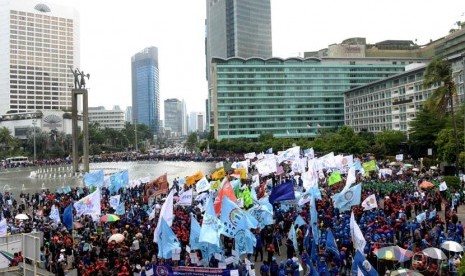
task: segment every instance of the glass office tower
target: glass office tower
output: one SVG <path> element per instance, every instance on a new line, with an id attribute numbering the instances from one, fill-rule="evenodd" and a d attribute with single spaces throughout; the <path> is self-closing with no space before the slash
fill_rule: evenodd
<path id="1" fill-rule="evenodd" d="M 132 114 L 134 123 L 140 124 L 144 124 L 149 126 L 153 134 L 157 134 L 159 127 L 160 112 L 159 105 L 159 99 L 160 95 L 159 88 L 159 78 L 158 55 L 158 51 L 157 47 L 148 47 L 133 56 L 131 61 L 132 71 Z"/>

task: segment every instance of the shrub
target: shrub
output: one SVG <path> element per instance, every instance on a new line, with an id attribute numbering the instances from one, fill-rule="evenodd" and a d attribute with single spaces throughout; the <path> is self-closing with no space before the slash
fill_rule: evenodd
<path id="1" fill-rule="evenodd" d="M 455 176 L 444 176 L 443 179 L 446 183 L 448 187 L 456 190 L 460 190 L 461 188 L 461 182 L 459 177 Z"/>

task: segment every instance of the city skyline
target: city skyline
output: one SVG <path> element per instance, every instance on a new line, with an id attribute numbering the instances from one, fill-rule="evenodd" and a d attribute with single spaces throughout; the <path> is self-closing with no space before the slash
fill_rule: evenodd
<path id="1" fill-rule="evenodd" d="M 136 52 L 150 45 L 158 47 L 160 63 L 160 101 L 170 98 L 184 99 L 188 104 L 188 111 L 205 111 L 205 100 L 207 96 L 207 82 L 205 76 L 205 26 L 206 12 L 205 1 L 135 1 L 129 5 L 114 5 L 111 13 L 103 13 L 109 3 L 71 0 L 58 3 L 76 8 L 80 14 L 81 30 L 81 65 L 83 70 L 90 73 L 92 77 L 89 81 L 90 94 L 90 106 L 107 106 L 119 105 L 125 108 L 131 101 L 131 80 L 130 57 Z M 415 0 L 403 3 L 401 7 L 386 1 L 373 3 L 369 1 L 360 1 L 356 5 L 342 1 L 335 3 L 312 3 L 302 0 L 279 1 L 271 0 L 273 51 L 273 56 L 280 57 L 302 56 L 303 52 L 321 49 L 350 37 L 366 37 L 368 43 L 375 43 L 383 40 L 394 39 L 416 41 L 420 46 L 446 35 L 458 20 L 464 21 L 465 4 L 459 1 L 447 1 L 440 6 Z M 382 6 L 383 13 L 371 12 Z M 113 20 L 120 17 L 125 20 Z"/>

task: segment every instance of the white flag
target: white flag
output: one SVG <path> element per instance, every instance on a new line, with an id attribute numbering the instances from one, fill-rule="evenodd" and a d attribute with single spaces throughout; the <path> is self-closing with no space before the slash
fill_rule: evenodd
<path id="1" fill-rule="evenodd" d="M 160 211 L 159 219 L 156 228 L 154 232 L 154 237 L 153 241 L 158 244 L 158 238 L 160 230 L 161 222 L 162 217 L 171 228 L 173 221 L 174 217 L 173 210 L 173 200 L 175 189 L 172 189 L 168 196 L 167 196 L 163 205 Z"/>
<path id="2" fill-rule="evenodd" d="M 57 207 L 54 205 L 52 205 L 51 211 L 49 217 L 50 218 L 55 222 L 53 223 L 57 223 L 57 224 L 61 222 L 60 217 L 59 211 Z"/>
<path id="3" fill-rule="evenodd" d="M 376 199 L 376 196 L 373 194 L 369 196 L 362 202 L 361 206 L 364 208 L 365 211 L 370 210 L 375 208 L 379 208 L 378 207 Z"/>
<path id="4" fill-rule="evenodd" d="M 188 189 L 190 190 L 186 191 L 179 195 L 179 199 L 176 205 L 191 206 L 193 201 L 193 189 Z"/>
<path id="5" fill-rule="evenodd" d="M 92 215 L 93 217 L 94 218 L 101 215 L 101 194 L 100 189 L 98 189 L 92 193 L 81 199 L 73 205 L 76 210 L 76 216 L 87 215 Z"/>
<path id="6" fill-rule="evenodd" d="M 116 210 L 119 205 L 120 201 L 120 197 L 122 196 L 118 195 L 114 195 L 116 196 L 111 196 L 109 202 L 110 207 L 111 207 Z"/>
<path id="7" fill-rule="evenodd" d="M 446 182 L 444 181 L 440 184 L 439 189 L 441 192 L 447 190 L 448 187 L 447 186 Z"/>
<path id="8" fill-rule="evenodd" d="M 205 178 L 207 177 L 203 177 L 203 178 L 199 180 L 196 184 L 196 189 L 197 193 L 202 193 L 200 192 L 206 191 L 210 189 L 210 182 Z"/>
<path id="9" fill-rule="evenodd" d="M 349 189 L 351 185 L 355 183 L 356 181 L 355 167 L 353 166 L 351 166 L 348 172 L 345 187 L 343 188 L 343 192 Z"/>
<path id="10" fill-rule="evenodd" d="M 7 236 L 7 223 L 5 218 L 0 221 L 0 237 L 4 237 Z"/>
<path id="11" fill-rule="evenodd" d="M 363 254 L 366 243 L 366 241 L 364 238 L 363 234 L 360 229 L 356 221 L 355 220 L 353 211 L 352 210 L 350 221 L 350 227 L 352 239 L 355 248 L 361 252 Z"/>

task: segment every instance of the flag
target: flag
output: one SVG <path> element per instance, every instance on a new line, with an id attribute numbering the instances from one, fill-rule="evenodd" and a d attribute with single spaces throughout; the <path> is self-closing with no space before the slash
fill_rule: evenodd
<path id="1" fill-rule="evenodd" d="M 366 241 L 361 230 L 360 229 L 355 219 L 353 211 L 352 210 L 350 221 L 350 227 L 351 235 L 354 247 L 358 252 L 364 253 L 364 250 L 366 245 Z"/>
<path id="2" fill-rule="evenodd" d="M 310 159 L 314 158 L 314 150 L 315 149 L 312 148 L 304 150 L 304 156 L 308 157 Z"/>
<path id="3" fill-rule="evenodd" d="M 251 152 L 251 153 L 244 154 L 244 159 L 254 159 L 256 157 L 256 153 L 255 152 Z"/>
<path id="4" fill-rule="evenodd" d="M 235 237 L 235 249 L 239 256 L 243 254 L 253 254 L 254 252 L 254 247 L 256 244 L 256 239 L 253 233 L 248 229 L 242 229 L 237 232 L 237 233 Z"/>
<path id="5" fill-rule="evenodd" d="M 7 223 L 5 218 L 3 218 L 0 222 L 0 237 L 6 237 L 7 235 Z"/>
<path id="6" fill-rule="evenodd" d="M 398 154 L 394 157 L 397 159 L 395 160 L 399 162 L 403 161 L 403 154 Z"/>
<path id="7" fill-rule="evenodd" d="M 173 198 L 175 190 L 173 189 L 166 198 L 164 203 L 161 208 L 159 217 L 158 222 L 156 228 L 154 232 L 154 238 L 153 242 L 158 243 L 158 238 L 160 231 L 161 221 L 163 218 L 169 227 L 173 224 L 172 223 L 174 218 L 173 209 Z M 159 246 L 160 248 L 160 243 Z"/>
<path id="8" fill-rule="evenodd" d="M 272 190 L 270 195 L 269 198 L 269 202 L 272 204 L 279 201 L 288 200 L 294 200 L 295 196 L 294 189 L 292 181 L 288 181 L 286 182 L 281 184 L 277 186 Z"/>
<path id="9" fill-rule="evenodd" d="M 215 165 L 216 170 L 217 169 L 222 168 L 224 168 L 224 165 L 222 160 L 221 162 L 217 162 Z"/>
<path id="10" fill-rule="evenodd" d="M 214 201 L 214 209 L 216 213 L 216 214 L 220 214 L 220 212 L 222 204 L 223 197 L 225 196 L 232 200 L 233 202 L 237 202 L 237 197 L 236 199 L 235 193 L 232 186 L 230 182 L 225 182 L 222 187 L 219 191 L 217 196 L 215 200 Z"/>
<path id="11" fill-rule="evenodd" d="M 332 232 L 328 227 L 326 237 L 326 249 L 327 253 L 328 251 L 332 253 L 338 259 L 340 259 L 340 254 L 337 246 L 336 241 Z"/>
<path id="12" fill-rule="evenodd" d="M 361 205 L 364 209 L 364 211 L 370 210 L 375 208 L 379 208 L 378 207 L 376 199 L 376 196 L 373 194 L 369 196 L 361 203 Z"/>
<path id="13" fill-rule="evenodd" d="M 335 153 L 331 152 L 319 158 L 319 160 L 324 168 L 335 168 L 336 166 L 336 164 L 334 154 Z"/>
<path id="14" fill-rule="evenodd" d="M 190 235 L 189 242 L 191 249 L 200 249 L 200 246 L 199 241 L 201 228 L 200 225 L 191 212 L 191 216 Z"/>
<path id="15" fill-rule="evenodd" d="M 306 225 L 307 224 L 300 215 L 298 215 L 294 223 L 294 225 L 298 226 L 299 227 L 303 225 Z"/>
<path id="16" fill-rule="evenodd" d="M 316 204 L 315 199 L 316 198 L 312 197 L 310 199 L 310 221 L 314 243 L 318 244 L 319 243 L 319 239 L 318 220 L 318 214 L 316 208 Z"/>
<path id="17" fill-rule="evenodd" d="M 174 233 L 168 224 L 163 217 L 161 217 L 159 231 L 157 234 L 157 240 L 159 245 L 158 248 L 158 257 L 168 259 L 172 258 L 172 250 L 176 248 L 180 248 L 180 244 L 179 241 Z"/>
<path id="18" fill-rule="evenodd" d="M 444 181 L 442 182 L 441 183 L 439 187 L 439 189 L 441 192 L 447 190 L 448 187 L 447 186 L 446 182 Z"/>
<path id="19" fill-rule="evenodd" d="M 268 175 L 277 171 L 277 163 L 275 158 L 266 158 L 254 163 L 259 174 L 264 175 Z"/>
<path id="20" fill-rule="evenodd" d="M 273 154 L 273 150 L 274 149 L 270 148 L 266 150 L 265 154 Z"/>
<path id="21" fill-rule="evenodd" d="M 193 201 L 193 189 L 190 189 L 186 191 L 179 195 L 179 198 L 176 204 L 177 205 L 187 206 L 191 206 Z"/>
<path id="22" fill-rule="evenodd" d="M 267 225 L 272 225 L 273 223 L 273 210 L 271 206 L 271 209 L 268 205 L 259 203 L 260 204 L 256 205 L 248 210 L 247 211 L 250 215 L 254 217 L 258 222 L 258 226 L 260 229 L 264 229 Z"/>
<path id="23" fill-rule="evenodd" d="M 116 209 L 118 206 L 120 202 L 120 199 L 121 195 L 114 195 L 116 196 L 111 196 L 109 202 L 110 207 L 111 207 L 116 210 Z"/>
<path id="24" fill-rule="evenodd" d="M 247 177 L 247 170 L 242 168 L 240 169 L 235 169 L 233 173 L 233 174 L 238 176 L 238 178 L 242 179 L 246 179 Z"/>
<path id="25" fill-rule="evenodd" d="M 210 189 L 210 182 L 204 177 L 197 181 L 197 182 L 195 186 L 197 194 L 202 192 L 207 191 Z"/>
<path id="26" fill-rule="evenodd" d="M 374 160 L 371 160 L 371 161 L 363 163 L 362 166 L 365 172 L 376 171 L 376 164 Z"/>
<path id="27" fill-rule="evenodd" d="M 102 170 L 98 170 L 98 171 L 86 173 L 83 178 L 84 179 L 84 183 L 87 187 L 92 186 L 93 186 L 101 187 L 104 181 L 104 171 Z"/>
<path id="28" fill-rule="evenodd" d="M 292 224 L 289 231 L 288 235 L 288 239 L 292 241 L 294 248 L 297 252 L 298 249 L 297 239 L 296 237 L 295 226 L 296 225 Z"/>
<path id="29" fill-rule="evenodd" d="M 124 202 L 121 202 L 117 207 L 115 210 L 115 214 L 120 215 L 124 215 L 125 213 L 125 207 Z"/>
<path id="30" fill-rule="evenodd" d="M 355 205 L 359 205 L 361 201 L 361 184 L 359 184 L 353 187 L 352 187 L 345 191 L 338 193 L 333 196 L 334 206 L 340 210 L 341 212 L 345 211 L 350 210 L 351 206 Z"/>
<path id="31" fill-rule="evenodd" d="M 209 197 L 207 203 L 201 228 L 199 242 L 206 242 L 215 245 L 219 247 L 220 243 L 220 235 L 222 232 L 224 227 L 221 221 L 217 218 L 213 204 L 212 197 Z"/>
<path id="32" fill-rule="evenodd" d="M 93 217 L 100 216 L 101 214 L 101 194 L 100 189 L 97 189 L 97 190 L 83 198 L 78 201 L 73 205 L 76 210 L 76 216 L 87 215 L 92 215 Z"/>
<path id="33" fill-rule="evenodd" d="M 238 200 L 240 197 L 243 201 L 245 208 L 248 209 L 253 203 L 253 199 L 251 195 L 251 193 L 248 188 L 249 187 L 244 187 L 239 193 Z"/>
<path id="34" fill-rule="evenodd" d="M 193 176 L 195 181 L 198 181 L 204 177 L 203 173 L 199 170 L 194 174 L 191 176 Z"/>
<path id="35" fill-rule="evenodd" d="M 225 177 L 225 170 L 223 167 L 213 173 L 211 176 L 212 179 L 214 180 L 221 179 Z"/>
<path id="36" fill-rule="evenodd" d="M 249 216 L 240 208 L 238 206 L 235 202 L 231 201 L 228 197 L 224 196 L 222 202 L 220 217 L 220 220 L 224 226 L 221 233 L 228 237 L 234 238 L 238 231 L 242 229 L 246 229 L 255 228 L 258 226 L 258 222 L 253 216 Z"/>
<path id="37" fill-rule="evenodd" d="M 330 186 L 334 185 L 334 184 L 339 182 L 343 180 L 342 179 L 339 171 L 334 171 L 336 172 L 333 172 L 330 176 L 328 180 L 328 185 Z"/>
<path id="38" fill-rule="evenodd" d="M 352 274 L 355 275 L 358 273 L 358 269 L 365 276 L 378 276 L 378 273 L 366 259 L 363 254 L 359 251 L 356 251 L 353 262 L 352 270 Z"/>
<path id="39" fill-rule="evenodd" d="M 215 180 L 217 181 L 210 181 L 210 191 L 217 191 L 221 186 L 221 181 L 219 180 Z"/>
<path id="40" fill-rule="evenodd" d="M 60 217 L 59 211 L 58 208 L 57 209 L 55 205 L 52 205 L 51 211 L 49 217 L 51 219 L 57 224 L 61 222 Z"/>
<path id="41" fill-rule="evenodd" d="M 424 221 L 425 219 L 426 221 L 426 212 L 424 212 L 419 214 L 416 216 L 416 219 L 419 224 L 420 223 Z"/>
<path id="42" fill-rule="evenodd" d="M 69 232 L 73 227 L 73 211 L 72 206 L 70 203 L 65 209 L 63 215 L 63 223 L 66 227 Z"/>
<path id="43" fill-rule="evenodd" d="M 355 167 L 353 166 L 352 165 L 349 169 L 347 176 L 346 182 L 344 187 L 343 190 L 344 191 L 348 190 L 352 184 L 354 184 L 356 181 Z"/>
<path id="44" fill-rule="evenodd" d="M 343 156 L 342 161 L 342 166 L 345 167 L 351 167 L 354 162 L 353 155 L 349 155 L 347 156 Z"/>

